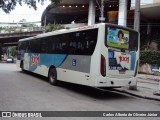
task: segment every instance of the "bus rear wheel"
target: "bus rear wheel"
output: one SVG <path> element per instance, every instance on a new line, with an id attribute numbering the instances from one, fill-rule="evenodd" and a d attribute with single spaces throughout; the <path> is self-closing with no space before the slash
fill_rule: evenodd
<path id="1" fill-rule="evenodd" d="M 55 68 L 51 68 L 49 72 L 49 75 L 48 76 L 50 84 L 56 86 L 58 82 L 57 79 L 57 72 Z"/>

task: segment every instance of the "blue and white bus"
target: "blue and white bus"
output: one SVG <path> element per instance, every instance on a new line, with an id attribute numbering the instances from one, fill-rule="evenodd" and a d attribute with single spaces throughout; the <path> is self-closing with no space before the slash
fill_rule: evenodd
<path id="1" fill-rule="evenodd" d="M 101 23 L 91 26 L 87 26 L 71 29 L 54 31 L 38 35 L 34 37 L 27 38 L 19 40 L 18 49 L 17 65 L 23 70 L 30 71 L 47 77 L 52 85 L 57 85 L 57 81 L 63 81 L 78 84 L 95 87 L 110 87 L 135 86 L 137 82 L 137 72 L 139 56 L 139 51 L 138 32 L 131 29 L 116 25 L 110 24 Z"/>

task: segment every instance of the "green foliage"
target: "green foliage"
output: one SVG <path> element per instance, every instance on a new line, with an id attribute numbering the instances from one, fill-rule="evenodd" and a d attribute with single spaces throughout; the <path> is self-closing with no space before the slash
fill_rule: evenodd
<path id="1" fill-rule="evenodd" d="M 18 22 L 22 23 L 26 23 L 27 22 L 26 19 L 23 19 Z"/>
<path id="2" fill-rule="evenodd" d="M 17 30 L 15 29 L 19 29 L 19 31 L 23 28 L 16 26 L 0 26 L 0 33 L 8 33 L 15 31 Z M 2 31 L 3 31 L 4 32 L 2 32 Z"/>
<path id="3" fill-rule="evenodd" d="M 64 28 L 65 27 L 60 24 L 48 24 L 47 26 L 47 30 L 45 31 L 49 32 L 57 30 L 64 29 Z"/>
<path id="4" fill-rule="evenodd" d="M 27 19 L 23 19 L 19 21 L 22 25 L 20 26 L 25 27 L 35 27 L 36 25 L 37 24 L 29 23 L 25 20 Z"/>
<path id="5" fill-rule="evenodd" d="M 11 46 L 13 47 L 10 47 L 11 56 L 15 57 L 16 55 L 16 51 L 17 53 L 16 48 L 16 46 Z"/>
<path id="6" fill-rule="evenodd" d="M 0 7 L 5 13 L 9 13 L 13 10 L 14 10 L 17 4 L 21 5 L 22 7 L 22 3 L 23 3 L 29 6 L 29 8 L 34 8 L 36 10 L 37 9 L 37 5 L 35 5 L 39 2 L 43 5 L 45 1 L 46 0 L 0 0 Z M 63 0 L 49 0 L 52 2 L 56 3 L 56 4 L 61 2 Z"/>
<path id="7" fill-rule="evenodd" d="M 38 26 L 36 24 L 28 23 L 24 23 L 20 26 L 25 27 L 32 27 L 30 28 L 35 27 Z"/>
<path id="8" fill-rule="evenodd" d="M 13 30 L 19 27 L 15 26 L 0 26 L 0 31 L 5 30 Z"/>
<path id="9" fill-rule="evenodd" d="M 21 26 L 0 26 L 0 34 L 2 30 L 3 31 L 4 30 L 5 31 L 9 31 L 7 32 L 11 31 L 15 31 L 17 29 L 22 30 L 24 28 L 30 28 L 37 27 L 37 25 L 33 23 L 25 23 L 21 24 Z"/>
<path id="10" fill-rule="evenodd" d="M 146 32 L 146 28 L 143 28 L 140 32 L 141 37 L 140 40 L 141 41 L 140 46 L 141 50 L 148 50 L 149 46 L 152 42 L 154 42 L 158 44 L 158 48 L 160 51 L 160 32 L 159 31 L 160 27 L 158 26 L 152 26 L 152 31 L 148 34 L 146 34 L 147 30 Z"/>
<path id="11" fill-rule="evenodd" d="M 155 64 L 159 65 L 160 67 L 160 52 L 156 51 L 141 51 L 140 54 L 140 59 L 141 63 Z"/>

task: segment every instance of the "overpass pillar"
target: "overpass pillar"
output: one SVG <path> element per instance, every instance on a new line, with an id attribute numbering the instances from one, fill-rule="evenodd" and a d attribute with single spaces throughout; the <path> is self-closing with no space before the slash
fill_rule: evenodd
<path id="1" fill-rule="evenodd" d="M 89 0 L 89 8 L 88 21 L 88 25 L 94 25 L 95 23 L 95 7 L 96 9 L 95 1 L 93 0 Z"/>
<path id="2" fill-rule="evenodd" d="M 126 26 L 127 24 L 127 0 L 119 0 L 119 10 L 118 21 L 118 25 Z"/>

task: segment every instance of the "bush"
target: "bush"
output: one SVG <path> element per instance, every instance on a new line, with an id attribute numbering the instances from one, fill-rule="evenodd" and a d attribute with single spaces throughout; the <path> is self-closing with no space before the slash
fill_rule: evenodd
<path id="1" fill-rule="evenodd" d="M 143 65 L 143 63 L 154 64 L 158 64 L 156 65 L 160 66 L 160 52 L 156 51 L 141 51 L 140 54 L 140 60 Z"/>

